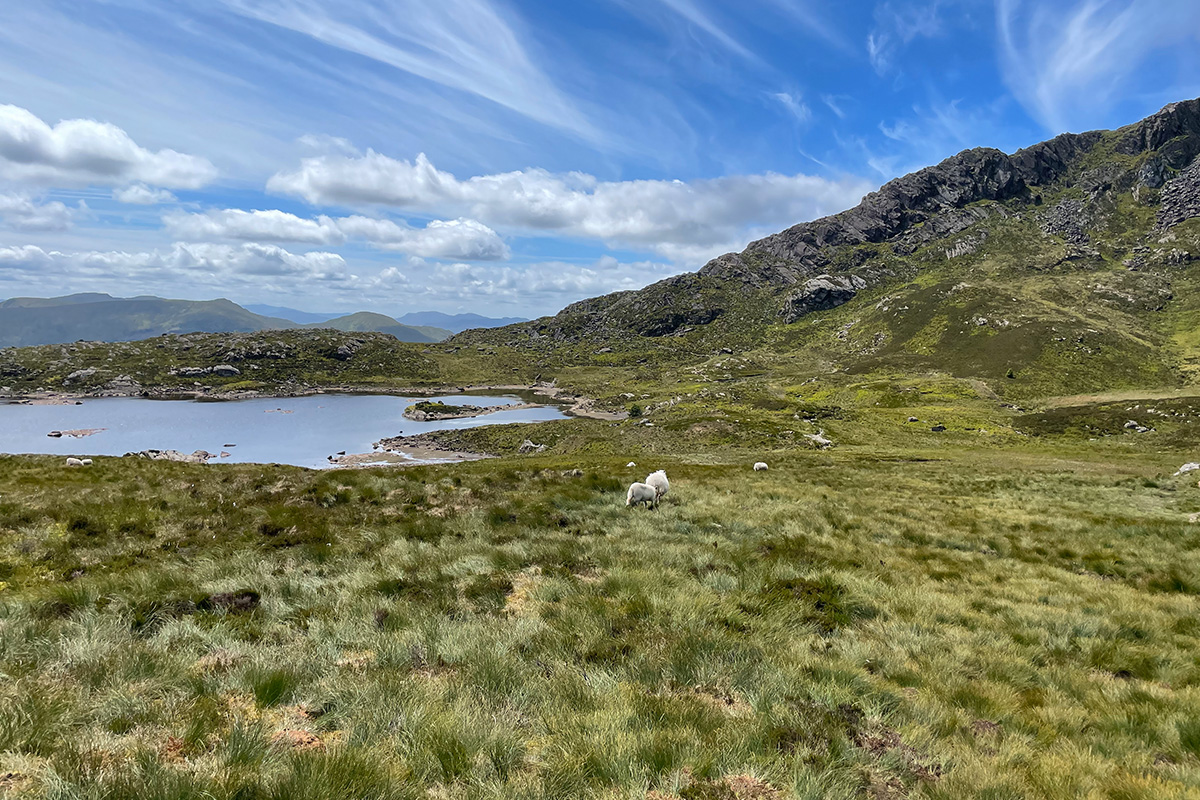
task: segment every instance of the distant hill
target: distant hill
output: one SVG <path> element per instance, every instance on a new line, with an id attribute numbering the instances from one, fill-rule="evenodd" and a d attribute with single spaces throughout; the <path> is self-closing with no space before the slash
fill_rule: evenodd
<path id="1" fill-rule="evenodd" d="M 283 307 L 264 304 L 243 304 L 244 308 L 260 315 L 281 318 L 300 324 L 323 322 L 341 316 L 341 312 L 309 312 L 287 307 Z"/>
<path id="2" fill-rule="evenodd" d="M 239 333 L 304 327 L 359 332 L 375 331 L 391 335 L 404 342 L 431 343 L 450 337 L 451 331 L 434 327 L 404 325 L 386 315 L 364 312 L 328 319 L 316 314 L 319 319 L 303 326 L 287 318 L 260 314 L 225 299 L 203 301 L 177 300 L 146 296 L 120 299 L 101 292 L 50 298 L 19 297 L 0 302 L 0 347 L 19 347 L 72 342 L 79 340 L 110 342 L 141 340 L 169 333 L 214 332 Z"/>
<path id="3" fill-rule="evenodd" d="M 396 318 L 401 324 L 417 326 L 431 326 L 447 330 L 455 333 L 474 328 L 494 328 L 528 321 L 523 318 L 516 317 L 492 318 L 470 313 L 451 315 L 434 311 L 412 312 Z"/>
<path id="4" fill-rule="evenodd" d="M 351 332 L 360 332 L 375 331 L 390 334 L 402 341 L 431 343 L 441 341 L 452 335 L 452 331 L 428 326 L 411 326 L 402 324 L 392 317 L 372 312 L 359 312 L 324 321 L 311 323 L 302 327 L 332 329 Z"/>
<path id="5" fill-rule="evenodd" d="M 116 298 L 103 294 L 88 294 L 53 298 L 16 298 L 0 303 L 0 346 L 9 347 L 72 342 L 80 339 L 110 342 L 138 340 L 170 333 L 203 332 L 243 332 L 296 327 L 290 321 L 256 314 L 226 299 L 203 301 L 175 300 L 152 297 Z"/>
<path id="6" fill-rule="evenodd" d="M 13 298 L 0 302 L 0 309 L 7 308 L 37 308 L 113 301 L 119 299 L 103 293 L 78 293 L 66 296 L 50 298 L 22 297 Z"/>

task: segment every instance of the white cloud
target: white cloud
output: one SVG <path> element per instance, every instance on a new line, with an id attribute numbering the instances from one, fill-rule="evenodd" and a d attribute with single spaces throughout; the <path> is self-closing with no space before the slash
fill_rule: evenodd
<path id="1" fill-rule="evenodd" d="M 875 24 L 867 39 L 868 56 L 873 67 L 879 75 L 886 75 L 894 66 L 895 58 L 901 47 L 920 37 L 931 38 L 941 35 L 944 31 L 944 25 L 940 14 L 944 0 L 919 0 L 915 2 L 900 4 L 885 2 L 875 8 Z"/>
<path id="2" fill-rule="evenodd" d="M 83 119 L 62 120 L 52 127 L 26 109 L 11 105 L 0 105 L 0 176 L 13 180 L 57 185 L 122 184 L 132 181 L 173 188 L 198 188 L 216 178 L 215 167 L 205 159 L 166 149 L 154 152 L 137 145 L 126 132 L 112 124 Z"/>
<path id="3" fill-rule="evenodd" d="M 660 0 L 661 3 L 697 28 L 704 31 L 716 41 L 738 55 L 749 60 L 757 60 L 756 56 L 727 32 L 727 26 L 715 20 L 703 10 L 692 0 Z"/>
<path id="4" fill-rule="evenodd" d="M 801 97 L 787 92 L 773 93 L 772 97 L 777 101 L 800 123 L 806 123 L 810 120 L 812 115 L 809 107 L 803 101 Z"/>
<path id="5" fill-rule="evenodd" d="M 1080 0 L 1050 4 L 1030 3 L 1019 0 L 996 0 L 996 11 L 1000 42 L 1000 56 L 1006 83 L 1029 112 L 1051 132 L 1063 132 L 1079 121 L 1088 126 L 1121 96 L 1129 78 L 1137 73 L 1152 51 L 1200 38 L 1200 4 L 1192 0 Z"/>
<path id="6" fill-rule="evenodd" d="M 839 119 L 846 119 L 846 113 L 843 107 L 845 98 L 841 96 L 828 94 L 824 94 L 820 96 L 822 101 Z"/>
<path id="7" fill-rule="evenodd" d="M 293 253 L 274 245 L 248 244 L 239 245 L 176 243 L 166 250 L 134 251 L 91 251 L 65 252 L 32 246 L 0 248 L 0 261 L 9 280 L 20 279 L 11 271 L 36 273 L 39 280 L 67 279 L 73 286 L 83 282 L 93 282 L 100 286 L 183 282 L 201 285 L 233 286 L 282 280 L 349 285 L 361 285 L 358 277 L 350 273 L 343 258 L 338 254 L 326 252 Z"/>
<path id="8" fill-rule="evenodd" d="M 0 218 L 6 227 L 24 231 L 65 231 L 73 225 L 75 211 L 58 201 L 39 204 L 26 196 L 17 194 L 0 194 Z"/>
<path id="9" fill-rule="evenodd" d="M 154 205 L 177 202 L 177 198 L 170 192 L 164 189 L 156 189 L 141 183 L 136 183 L 113 191 L 113 197 L 116 201 L 127 204 L 142 205 Z"/>
<path id="10" fill-rule="evenodd" d="M 145 251 L 88 251 L 66 252 L 32 246 L 0 247 L 0 286 L 10 286 L 6 293 L 42 293 L 96 290 L 117 293 L 155 293 L 171 296 L 187 295 L 196 297 L 229 296 L 235 298 L 293 298 L 292 304 L 332 303 L 349 309 L 368 305 L 394 313 L 404 308 L 471 309 L 481 313 L 504 311 L 526 316 L 552 314 L 574 301 L 615 291 L 637 289 L 681 271 L 672 265 L 653 262 L 620 262 L 608 255 L 592 263 L 546 262 L 523 265 L 481 266 L 472 264 L 430 262 L 412 256 L 386 265 L 356 264 L 353 269 L 337 254 L 326 252 L 293 253 L 274 245 L 175 244 L 168 248 Z"/>
<path id="11" fill-rule="evenodd" d="M 587 138 L 595 138 L 595 131 L 581 113 L 561 94 L 547 75 L 538 67 L 518 35 L 497 6 L 487 0 L 346 0 L 322 6 L 307 0 L 224 0 L 225 5 L 239 14 L 304 34 L 330 46 L 354 53 L 442 85 L 483 97 L 546 125 L 571 131 Z"/>
<path id="12" fill-rule="evenodd" d="M 422 153 L 411 163 L 369 151 L 360 158 L 325 156 L 303 160 L 298 170 L 276 174 L 268 183 L 268 191 L 302 197 L 314 205 L 385 205 L 428 213 L 465 215 L 491 226 L 504 226 L 540 234 L 563 235 L 604 241 L 613 246 L 644 248 L 665 255 L 677 247 L 706 248 L 709 256 L 724 252 L 715 248 L 749 241 L 748 228 L 775 229 L 851 207 L 873 186 L 855 177 L 836 180 L 804 175 L 787 176 L 773 173 L 724 177 L 690 182 L 655 180 L 604 182 L 583 173 L 558 174 L 539 169 L 479 176 L 463 180 L 436 168 Z"/>
<path id="13" fill-rule="evenodd" d="M 592 264 L 583 265 L 566 262 L 544 262 L 520 266 L 484 267 L 460 263 L 446 264 L 427 264 L 418 259 L 411 260 L 405 271 L 389 267 L 372 280 L 384 294 L 390 288 L 401 288 L 410 301 L 438 307 L 501 308 L 518 311 L 524 315 L 543 315 L 556 313 L 567 305 L 582 299 L 618 291 L 635 290 L 680 272 L 675 266 L 654 262 L 622 262 L 605 255 Z"/>
<path id="14" fill-rule="evenodd" d="M 356 215 L 338 218 L 323 215 L 311 220 L 278 210 L 215 209 L 204 213 L 177 212 L 163 216 L 165 227 L 173 237 L 193 241 L 218 240 L 236 240 L 256 242 L 295 242 L 325 246 L 342 244 L 351 239 L 361 239 L 382 249 L 431 258 L 471 260 L 502 260 L 510 257 L 510 251 L 499 235 L 485 225 L 471 219 L 433 220 L 420 230 L 394 221 Z"/>

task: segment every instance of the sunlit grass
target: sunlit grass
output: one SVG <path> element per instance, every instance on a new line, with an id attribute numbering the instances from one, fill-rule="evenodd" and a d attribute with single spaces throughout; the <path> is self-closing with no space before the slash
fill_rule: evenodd
<path id="1" fill-rule="evenodd" d="M 820 452 L 776 455 L 767 474 L 739 465 L 667 463 L 673 490 L 658 511 L 628 511 L 621 490 L 646 469 L 595 461 L 573 476 L 561 461 L 483 462 L 452 467 L 327 473 L 246 465 L 207 467 L 101 459 L 91 471 L 63 471 L 54 459 L 0 459 L 0 549 L 6 585 L 0 596 L 0 773 L 36 797 L 512 797 L 728 796 L 751 785 L 797 797 L 1179 797 L 1200 787 L 1200 670 L 1194 554 L 1200 535 L 1186 516 L 1198 507 L 1185 482 L 1141 462 L 1067 461 L 1031 453 L 945 451 L 937 461 Z"/>

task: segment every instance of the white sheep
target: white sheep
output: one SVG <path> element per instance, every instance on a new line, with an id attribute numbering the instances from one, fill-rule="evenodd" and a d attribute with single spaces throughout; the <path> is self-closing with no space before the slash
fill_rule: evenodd
<path id="1" fill-rule="evenodd" d="M 647 485 L 651 486 L 655 491 L 659 499 L 666 495 L 670 488 L 666 473 L 662 469 L 648 475 L 644 482 Z"/>
<path id="2" fill-rule="evenodd" d="M 630 485 L 627 494 L 627 507 L 639 504 L 646 504 L 653 508 L 657 507 L 659 496 L 656 491 L 655 488 L 644 483 L 635 482 Z"/>
<path id="3" fill-rule="evenodd" d="M 83 461 L 77 458 L 72 457 L 68 457 L 65 462 L 65 466 L 70 467 L 76 467 L 83 466 Z"/>
<path id="4" fill-rule="evenodd" d="M 630 461 L 627 465 L 628 468 L 636 467 L 636 462 Z"/>
<path id="5" fill-rule="evenodd" d="M 753 471 L 764 471 L 768 470 L 768 465 L 764 462 L 756 462 L 753 466 Z"/>
<path id="6" fill-rule="evenodd" d="M 81 465 L 87 467 L 93 465 L 93 460 L 90 458 L 82 458 L 81 461 Z"/>

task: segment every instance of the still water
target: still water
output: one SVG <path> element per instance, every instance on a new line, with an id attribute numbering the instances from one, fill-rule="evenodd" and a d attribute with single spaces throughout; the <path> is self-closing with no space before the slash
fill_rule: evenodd
<path id="1" fill-rule="evenodd" d="M 418 423 L 403 418 L 404 408 L 422 399 L 442 400 L 453 405 L 493 406 L 522 403 L 521 397 L 451 395 L 432 399 L 378 395 L 327 394 L 296 398 L 260 398 L 223 402 L 168 401 L 137 398 L 84 399 L 83 404 L 32 406 L 0 403 L 0 453 L 40 453 L 81 456 L 117 455 L 149 449 L 231 453 L 229 458 L 215 458 L 211 463 L 237 462 L 280 463 L 314 468 L 328 466 L 327 457 L 338 452 L 370 453 L 373 443 L 385 437 L 488 425 L 553 420 L 566 416 L 554 405 L 503 411 L 475 418 Z M 105 430 L 82 438 L 51 438 L 47 432 L 101 428 Z"/>

